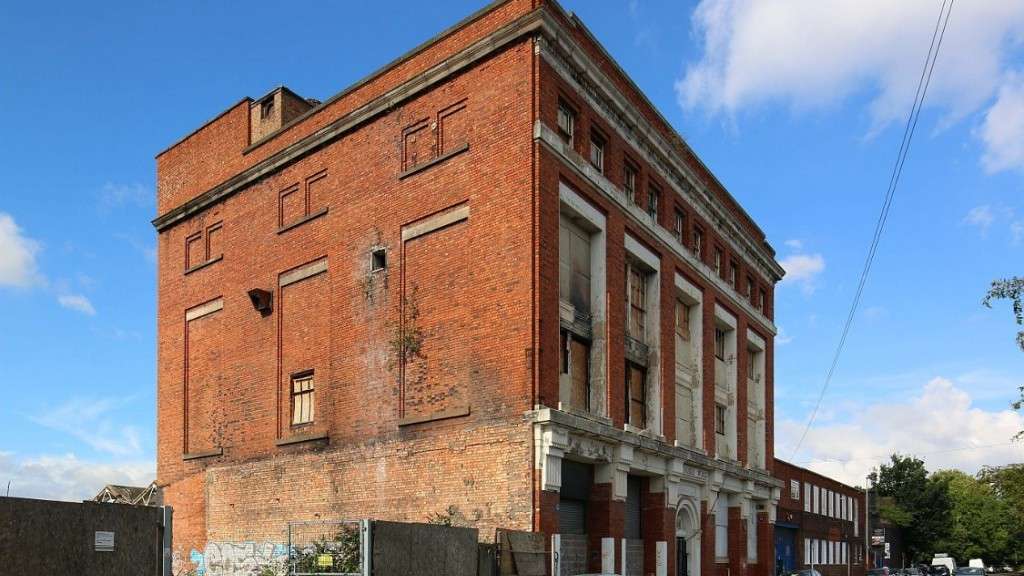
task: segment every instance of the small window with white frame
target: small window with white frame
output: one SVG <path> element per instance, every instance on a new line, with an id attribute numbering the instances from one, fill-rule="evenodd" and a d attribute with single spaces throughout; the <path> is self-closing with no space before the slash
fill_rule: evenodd
<path id="1" fill-rule="evenodd" d="M 572 147 L 575 145 L 574 141 L 576 117 L 575 111 L 564 101 L 559 101 L 557 122 L 559 135 L 565 143 Z"/>
<path id="2" fill-rule="evenodd" d="M 292 426 L 299 426 L 312 423 L 314 420 L 314 375 L 312 371 L 308 371 L 293 375 L 291 381 L 292 416 L 291 421 Z"/>
<path id="3" fill-rule="evenodd" d="M 800 501 L 800 481 L 793 479 L 790 482 L 790 496 L 792 500 L 796 501 Z"/>
<path id="4" fill-rule="evenodd" d="M 592 130 L 590 140 L 590 162 L 599 172 L 604 173 L 605 168 L 604 163 L 606 144 L 606 139 L 595 131 Z"/>
<path id="5" fill-rule="evenodd" d="M 627 159 L 624 164 L 623 186 L 628 202 L 632 204 L 636 204 L 636 186 L 638 170 Z"/>

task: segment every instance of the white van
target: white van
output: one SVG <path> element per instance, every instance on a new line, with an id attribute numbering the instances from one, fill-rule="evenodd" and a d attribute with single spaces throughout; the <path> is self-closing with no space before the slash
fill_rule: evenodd
<path id="1" fill-rule="evenodd" d="M 982 559 L 978 558 L 970 559 L 968 566 L 972 568 L 980 568 L 984 570 L 986 567 Z"/>
<path id="2" fill-rule="evenodd" d="M 931 563 L 932 566 L 943 566 L 947 567 L 951 576 L 956 572 L 956 564 L 953 558 L 942 552 L 941 554 L 935 554 Z"/>

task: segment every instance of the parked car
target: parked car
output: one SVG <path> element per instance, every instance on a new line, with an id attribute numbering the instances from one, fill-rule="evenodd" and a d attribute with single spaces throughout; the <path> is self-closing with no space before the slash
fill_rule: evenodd
<path id="1" fill-rule="evenodd" d="M 929 570 L 929 576 L 951 576 L 953 574 L 947 566 L 943 564 L 937 564 L 931 566 Z"/>
<path id="2" fill-rule="evenodd" d="M 980 567 L 969 567 L 961 567 L 956 569 L 955 576 L 985 576 L 985 572 L 984 568 Z"/>
<path id="3" fill-rule="evenodd" d="M 898 571 L 899 576 L 927 576 L 927 571 L 922 572 L 921 568 L 915 567 L 908 567 Z"/>
<path id="4" fill-rule="evenodd" d="M 890 576 L 890 571 L 888 567 L 881 567 L 877 568 L 871 569 L 867 571 L 867 576 Z"/>

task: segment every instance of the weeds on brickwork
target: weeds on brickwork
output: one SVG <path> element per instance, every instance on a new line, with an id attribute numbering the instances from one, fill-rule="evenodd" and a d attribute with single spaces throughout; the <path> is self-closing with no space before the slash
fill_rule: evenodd
<path id="1" fill-rule="evenodd" d="M 424 339 L 424 334 L 418 323 L 419 313 L 417 292 L 418 288 L 414 283 L 410 292 L 403 300 L 404 314 L 404 322 L 392 323 L 389 327 L 390 334 L 389 347 L 390 351 L 388 369 L 392 371 L 397 365 L 403 365 L 414 358 L 424 359 L 422 347 Z"/>
<path id="2" fill-rule="evenodd" d="M 455 505 L 451 505 L 441 512 L 432 512 L 427 517 L 427 523 L 435 525 L 452 526 L 464 526 L 468 525 L 467 520 Z"/>
<path id="3" fill-rule="evenodd" d="M 303 573 L 357 573 L 361 571 L 360 545 L 360 533 L 357 527 L 346 527 L 341 529 L 329 540 L 324 536 L 309 545 L 291 550 L 290 554 L 294 572 Z M 257 576 L 277 576 L 272 573 L 261 573 Z"/>

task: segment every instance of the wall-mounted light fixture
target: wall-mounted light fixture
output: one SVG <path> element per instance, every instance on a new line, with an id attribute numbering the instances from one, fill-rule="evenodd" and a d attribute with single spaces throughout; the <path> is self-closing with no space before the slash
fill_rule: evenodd
<path id="1" fill-rule="evenodd" d="M 261 316 L 266 317 L 272 312 L 273 293 L 262 289 L 255 288 L 248 291 L 248 295 L 255 309 L 260 312 Z"/>

